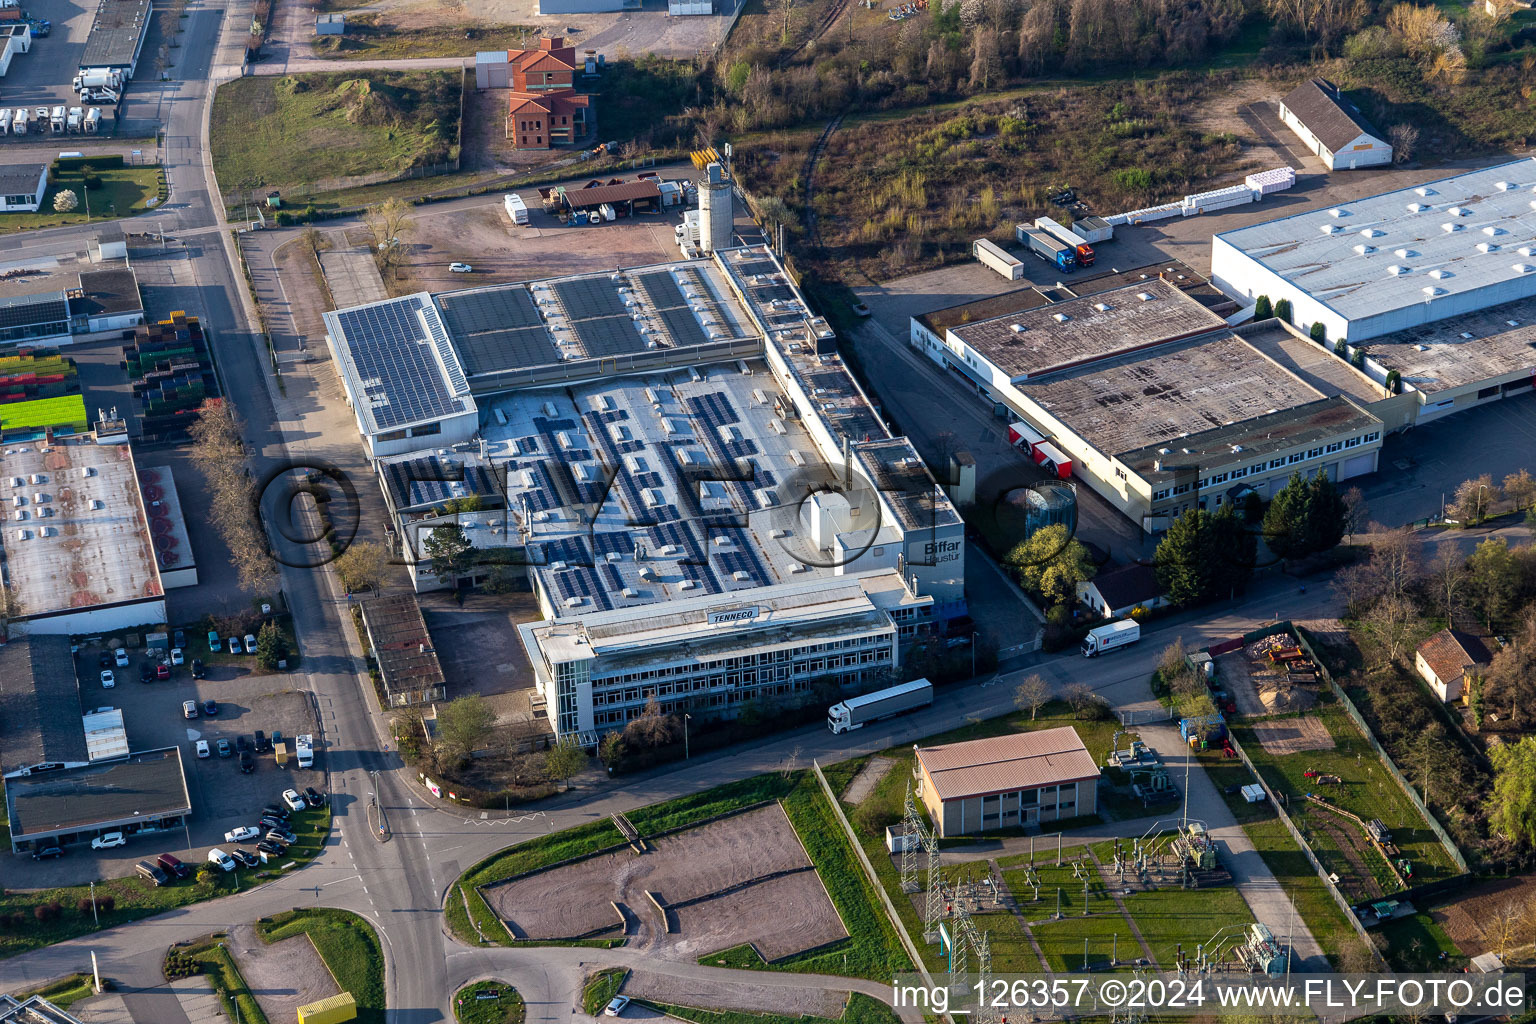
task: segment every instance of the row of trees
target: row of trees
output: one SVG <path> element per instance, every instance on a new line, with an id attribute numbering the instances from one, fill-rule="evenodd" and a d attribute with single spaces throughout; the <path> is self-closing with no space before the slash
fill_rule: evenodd
<path id="1" fill-rule="evenodd" d="M 187 430 L 194 444 L 189 454 L 207 482 L 211 493 L 210 520 L 228 548 L 241 588 L 252 594 L 269 592 L 277 574 L 277 569 L 259 518 L 258 494 L 246 466 L 246 451 L 241 436 L 243 427 L 232 406 L 223 398 L 208 398 L 199 406 L 197 419 Z"/>

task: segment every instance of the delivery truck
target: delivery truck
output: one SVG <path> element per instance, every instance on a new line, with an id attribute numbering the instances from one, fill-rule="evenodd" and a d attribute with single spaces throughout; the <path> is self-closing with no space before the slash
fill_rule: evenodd
<path id="1" fill-rule="evenodd" d="M 1089 631 L 1082 642 L 1082 651 L 1085 657 L 1094 657 L 1129 645 L 1140 639 L 1140 628 L 1138 623 L 1133 620 L 1123 620 L 1099 626 Z"/>
<path id="2" fill-rule="evenodd" d="M 1077 264 L 1083 267 L 1092 266 L 1095 260 L 1094 250 L 1085 238 L 1051 218 L 1042 216 L 1034 221 L 1035 228 L 1046 233 L 1073 248 Z"/>
<path id="3" fill-rule="evenodd" d="M 313 737 L 309 734 L 302 734 L 295 738 L 295 755 L 299 767 L 307 769 L 313 766 Z"/>
<path id="4" fill-rule="evenodd" d="M 973 241 L 973 257 L 1008 280 L 1020 280 L 1024 275 L 1022 262 L 999 246 L 984 238 Z"/>
<path id="5" fill-rule="evenodd" d="M 276 765 L 280 767 L 284 767 L 288 766 L 289 754 L 286 741 L 275 741 L 273 744 L 274 758 Z"/>
<path id="6" fill-rule="evenodd" d="M 517 225 L 529 225 L 529 214 L 525 202 L 520 195 L 514 193 L 504 196 L 504 207 L 511 221 Z"/>
<path id="7" fill-rule="evenodd" d="M 1021 236 L 1020 240 L 1029 247 L 1032 252 L 1054 265 L 1061 271 L 1070 272 L 1076 268 L 1076 256 L 1074 248 L 1043 231 L 1020 226 L 1019 232 Z"/>
<path id="8" fill-rule="evenodd" d="M 929 680 L 922 678 L 843 701 L 831 706 L 828 712 L 828 727 L 835 734 L 844 733 L 861 727 L 871 722 L 930 705 L 933 701 L 933 687 Z"/>

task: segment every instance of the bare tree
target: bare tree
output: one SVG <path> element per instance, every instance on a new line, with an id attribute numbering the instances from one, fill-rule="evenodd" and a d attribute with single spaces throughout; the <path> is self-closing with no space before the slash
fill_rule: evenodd
<path id="1" fill-rule="evenodd" d="M 1438 546 L 1436 555 L 1428 564 L 1426 576 L 1433 589 L 1433 595 L 1437 608 L 1447 619 L 1450 626 L 1455 627 L 1454 617 L 1459 596 L 1465 587 L 1469 577 L 1464 558 L 1454 543 L 1443 543 Z"/>
<path id="2" fill-rule="evenodd" d="M 399 264 L 405 256 L 405 247 L 400 240 L 400 234 L 409 227 L 411 211 L 410 205 L 396 197 L 391 197 L 376 206 L 369 207 L 364 214 L 364 222 L 373 238 L 375 259 L 381 270 L 387 272 Z"/>
<path id="3" fill-rule="evenodd" d="M 254 594 L 269 590 L 277 575 L 277 568 L 258 517 L 258 496 L 245 464 L 245 448 L 241 438 L 241 422 L 228 401 L 223 399 L 207 399 L 199 407 L 197 420 L 187 428 L 193 442 L 192 459 L 204 476 L 211 493 L 209 520 L 226 542 L 242 589 Z"/>
<path id="4" fill-rule="evenodd" d="M 1393 158 L 1395 163 L 1402 164 L 1410 161 L 1414 152 L 1421 130 L 1415 125 L 1407 123 L 1393 124 L 1388 130 L 1389 140 L 1393 148 Z"/>
<path id="5" fill-rule="evenodd" d="M 1346 33 L 1358 29 L 1370 11 L 1364 0 L 1266 0 L 1265 7 L 1271 18 L 1287 25 L 1314 40 L 1318 47 L 1326 51 Z"/>
<path id="6" fill-rule="evenodd" d="M 1422 627 L 1422 621 L 1410 599 L 1400 596 L 1388 596 L 1377 602 L 1364 617 L 1362 624 L 1384 649 L 1390 661 L 1395 662 L 1414 636 Z"/>
<path id="7" fill-rule="evenodd" d="M 1039 710 L 1050 700 L 1050 686 L 1040 674 L 1030 674 L 1015 688 L 1014 699 L 1017 708 L 1029 711 L 1031 721 L 1035 721 Z"/>
<path id="8" fill-rule="evenodd" d="M 654 748 L 674 742 L 681 736 L 681 723 L 677 716 L 663 712 L 654 694 L 651 694 L 642 713 L 628 723 L 623 733 L 624 742 L 639 748 Z"/>
<path id="9" fill-rule="evenodd" d="M 1362 490 L 1358 487 L 1352 487 L 1344 492 L 1342 499 L 1344 506 L 1344 517 L 1343 521 L 1344 531 L 1351 543 L 1355 534 L 1367 525 L 1370 511 Z"/>
<path id="10" fill-rule="evenodd" d="M 1506 476 L 1501 484 L 1505 496 L 1514 502 L 1517 511 L 1522 510 L 1536 501 L 1536 481 L 1526 469 L 1522 468 L 1517 472 Z"/>
<path id="11" fill-rule="evenodd" d="M 1451 507 L 1451 513 L 1463 525 L 1478 525 L 1486 519 L 1493 504 L 1502 497 L 1499 485 L 1495 483 L 1489 474 L 1483 474 L 1477 477 L 1463 481 L 1457 488 Z"/>
<path id="12" fill-rule="evenodd" d="M 376 590 L 381 586 L 389 564 L 390 554 L 384 544 L 371 541 L 353 542 L 333 563 L 338 576 L 349 594 L 367 590 Z"/>

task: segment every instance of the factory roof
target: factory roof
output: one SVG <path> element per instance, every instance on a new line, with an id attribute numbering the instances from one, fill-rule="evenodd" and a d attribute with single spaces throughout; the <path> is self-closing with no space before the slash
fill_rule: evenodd
<path id="1" fill-rule="evenodd" d="M 0 646 L 0 775 L 41 763 L 85 762 L 88 750 L 81 725 L 80 700 L 69 636 L 40 634 L 16 638 Z"/>
<path id="2" fill-rule="evenodd" d="M 30 443 L 6 445 L 0 476 L 0 550 L 4 553 L 6 579 L 17 587 L 24 616 L 31 617 L 162 597 L 163 592 L 129 447 L 125 444 L 97 444 L 92 437 L 66 441 L 55 437 L 51 444 Z"/>
<path id="3" fill-rule="evenodd" d="M 143 305 L 135 273 L 131 268 L 123 268 L 86 271 L 79 273 L 79 294 L 70 298 L 71 313 L 79 315 L 102 316 L 143 310 Z"/>
<path id="4" fill-rule="evenodd" d="M 29 163 L 16 163 L 0 165 L 0 190 L 7 194 L 32 194 L 35 190 L 46 166 L 43 162 L 31 162 Z"/>
<path id="5" fill-rule="evenodd" d="M 379 468 L 392 507 L 397 513 L 412 510 L 425 510 L 440 506 L 451 500 L 472 497 L 478 498 L 482 508 L 500 507 L 504 503 L 503 490 L 498 474 L 488 466 L 456 460 L 450 456 L 414 455 L 381 461 Z"/>
<path id="6" fill-rule="evenodd" d="M 371 434 L 476 411 L 465 373 L 430 294 L 419 293 L 325 313 L 323 320 L 341 358 L 341 371 L 349 380 L 359 416 Z"/>
<path id="7" fill-rule="evenodd" d="M 594 185 L 581 188 L 558 187 L 557 192 L 571 209 L 589 208 L 603 204 L 646 199 L 659 199 L 660 194 L 659 181 L 655 178 L 647 178 L 634 181 Z"/>
<path id="8" fill-rule="evenodd" d="M 412 593 L 387 594 L 361 603 L 360 609 L 384 686 L 388 692 L 410 692 L 442 685 L 445 678 L 417 600 Z"/>
<path id="9" fill-rule="evenodd" d="M 138 473 L 141 496 L 144 500 L 158 565 L 162 572 L 195 568 L 195 555 L 190 543 L 186 522 L 171 468 L 167 465 L 142 468 Z"/>
<path id="10" fill-rule="evenodd" d="M 853 453 L 900 527 L 906 532 L 959 523 L 960 517 L 908 439 L 904 437 L 858 444 L 853 449 Z"/>
<path id="11" fill-rule="evenodd" d="M 1365 347 L 1369 358 L 1387 370 L 1397 370 L 1403 383 L 1428 394 L 1482 382 L 1513 373 L 1536 374 L 1536 298 L 1527 299 L 1374 338 Z"/>
<path id="12" fill-rule="evenodd" d="M 1362 134 L 1383 138 L 1377 130 L 1367 122 L 1356 107 L 1342 96 L 1337 86 L 1327 80 L 1314 77 L 1298 86 L 1283 98 L 1282 103 L 1331 152 L 1336 152 L 1356 139 Z"/>
<path id="13" fill-rule="evenodd" d="M 151 8 L 151 0 L 100 0 L 79 64 L 79 68 L 125 68 L 134 64 L 147 29 Z"/>
<path id="14" fill-rule="evenodd" d="M 915 751 L 918 762 L 933 784 L 937 797 L 943 801 L 1031 789 L 1098 778 L 1099 769 L 1073 727 L 1060 727 L 928 747 L 920 747 Z"/>
<path id="15" fill-rule="evenodd" d="M 124 759 L 8 779 L 5 788 L 13 839 L 129 821 L 187 813 L 191 809 L 179 748 L 171 747 L 133 754 Z"/>
<path id="16" fill-rule="evenodd" d="M 1226 326 L 1224 320 L 1168 281 L 1150 277 L 1144 281 L 982 322 L 951 328 L 949 332 L 1016 382 Z"/>
<path id="17" fill-rule="evenodd" d="M 1384 387 L 1327 348 L 1282 326 L 1278 320 L 1259 325 L 1239 327 L 1236 333 L 1259 351 L 1299 378 L 1312 388 L 1326 396 L 1345 395 L 1361 405 L 1369 405 L 1384 399 Z"/>
<path id="18" fill-rule="evenodd" d="M 1101 452 L 1114 455 L 1241 422 L 1258 413 L 1299 405 L 1325 397 L 1228 330 L 1215 335 L 1161 347 L 1151 352 L 1135 352 L 1017 384 L 1020 392 Z"/>
<path id="19" fill-rule="evenodd" d="M 1524 278 L 1536 273 L 1536 159 L 1526 158 L 1322 209 L 1317 209 L 1219 234 L 1216 241 L 1231 246 L 1349 320 L 1360 319 Z"/>
<path id="20" fill-rule="evenodd" d="M 1373 432 L 1379 438 L 1383 422 L 1341 395 L 1275 411 L 1196 434 L 1152 444 L 1118 455 L 1119 460 L 1148 482 L 1168 481 L 1193 467 L 1216 469 L 1253 463 L 1256 469 L 1276 452 L 1290 452 L 1309 444 L 1337 438 L 1362 438 Z M 1302 471 L 1309 471 L 1310 461 L 1297 467 Z"/>

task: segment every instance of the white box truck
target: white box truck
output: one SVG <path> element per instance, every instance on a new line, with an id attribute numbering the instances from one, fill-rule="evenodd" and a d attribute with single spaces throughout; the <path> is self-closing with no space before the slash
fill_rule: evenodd
<path id="1" fill-rule="evenodd" d="M 828 709 L 828 727 L 835 735 L 862 727 L 871 722 L 930 705 L 933 701 L 933 687 L 929 680 L 922 678 L 850 699 L 833 705 Z"/>
<path id="2" fill-rule="evenodd" d="M 12 134 L 17 135 L 25 135 L 28 131 L 28 124 L 30 117 L 29 111 L 25 108 L 16 108 L 12 123 Z"/>
<path id="3" fill-rule="evenodd" d="M 116 90 L 120 89 L 122 80 L 120 74 L 109 69 L 98 68 L 84 70 L 75 76 L 72 82 L 73 90 L 78 93 L 88 89 L 104 87 Z"/>
<path id="4" fill-rule="evenodd" d="M 608 222 L 613 222 L 618 218 L 614 207 L 610 204 L 604 203 L 599 206 L 599 212 L 604 220 Z"/>
<path id="5" fill-rule="evenodd" d="M 313 764 L 313 745 L 312 735 L 306 734 L 295 737 L 295 754 L 299 768 L 310 768 Z"/>
<path id="6" fill-rule="evenodd" d="M 64 134 L 66 127 L 66 108 L 61 105 L 52 108 L 50 119 L 51 130 L 55 134 Z"/>
<path id="7" fill-rule="evenodd" d="M 1022 262 L 988 239 L 983 238 L 973 241 L 973 256 L 980 262 L 1009 280 L 1020 280 L 1024 274 L 1024 266 Z"/>
<path id="8" fill-rule="evenodd" d="M 509 218 L 515 225 L 529 225 L 529 213 L 525 202 L 520 195 L 514 193 L 504 196 L 504 207 Z"/>
<path id="9" fill-rule="evenodd" d="M 1089 631 L 1082 643 L 1082 651 L 1085 657 L 1092 657 L 1130 645 L 1140 639 L 1140 628 L 1137 622 L 1127 619 L 1097 627 Z"/>

